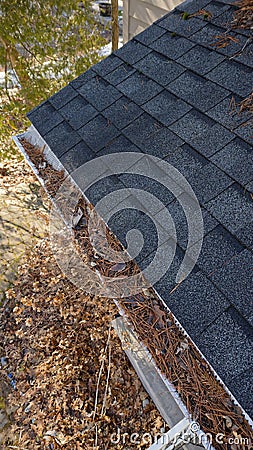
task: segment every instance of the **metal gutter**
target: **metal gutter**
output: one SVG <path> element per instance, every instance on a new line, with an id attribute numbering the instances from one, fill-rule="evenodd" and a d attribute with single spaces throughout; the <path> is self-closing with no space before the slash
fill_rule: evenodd
<path id="1" fill-rule="evenodd" d="M 133 330 L 124 312 L 116 299 L 114 301 L 120 313 L 120 317 L 113 320 L 112 323 L 122 343 L 122 347 L 139 377 L 144 387 L 152 399 L 164 420 L 175 433 L 178 433 L 177 428 L 177 424 L 185 419 L 185 432 L 188 427 L 191 433 L 191 440 L 182 443 L 181 446 L 184 450 L 194 450 L 198 449 L 215 450 L 209 441 L 207 436 L 196 422 L 194 422 L 190 414 L 173 385 L 161 372 L 149 351 L 138 339 L 137 335 Z M 195 431 L 190 428 L 194 423 Z M 186 434 L 188 440 L 189 434 Z"/>

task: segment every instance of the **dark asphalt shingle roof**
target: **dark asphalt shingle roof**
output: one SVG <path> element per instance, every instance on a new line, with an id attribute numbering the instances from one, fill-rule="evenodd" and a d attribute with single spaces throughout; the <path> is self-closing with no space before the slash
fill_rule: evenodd
<path id="1" fill-rule="evenodd" d="M 238 103 L 251 92 L 253 84 L 252 66 L 253 58 L 252 43 L 248 42 L 249 30 L 237 29 L 228 33 L 236 39 L 223 48 L 215 48 L 216 37 L 225 32 L 235 10 L 230 0 L 196 0 L 183 3 L 114 53 L 89 70 L 27 115 L 31 121 L 65 167 L 70 172 L 98 156 L 120 152 L 138 152 L 153 155 L 165 160 L 180 171 L 190 183 L 200 203 L 204 221 L 204 239 L 201 254 L 191 275 L 175 290 L 175 278 L 187 246 L 187 222 L 183 210 L 170 191 L 157 182 L 138 175 L 122 174 L 107 178 L 91 187 L 86 195 L 95 203 L 108 193 L 124 187 L 143 189 L 150 192 L 166 206 L 174 220 L 178 238 L 176 254 L 171 267 L 155 286 L 157 291 L 246 411 L 253 417 L 252 379 L 253 367 L 252 351 L 253 317 L 253 198 L 253 169 L 252 128 L 249 122 L 249 113 L 239 113 Z M 144 213 L 130 208 L 133 200 L 126 200 L 127 210 L 116 214 L 109 224 L 111 228 L 124 244 L 127 231 L 139 227 L 144 234 L 145 244 L 137 260 L 142 269 L 153 259 L 157 244 L 157 238 L 154 224 Z M 161 228 L 167 226 L 164 210 L 149 204 Z M 200 14 L 186 20 L 181 19 L 184 12 L 196 13 L 201 9 L 212 14 L 207 20 Z M 161 247 L 161 254 L 169 250 L 165 241 Z"/>
<path id="2" fill-rule="evenodd" d="M 185 71 L 185 68 L 178 64 L 174 61 L 168 60 L 168 58 L 158 52 L 152 51 L 151 53 L 141 60 L 137 62 L 134 66 L 137 70 L 143 73 L 148 77 L 154 80 L 159 82 L 159 84 L 165 87 L 172 81 L 175 79 Z"/>

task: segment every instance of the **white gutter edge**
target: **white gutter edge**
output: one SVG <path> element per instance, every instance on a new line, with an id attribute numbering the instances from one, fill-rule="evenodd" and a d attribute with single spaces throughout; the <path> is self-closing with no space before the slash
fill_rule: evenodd
<path id="1" fill-rule="evenodd" d="M 189 421 L 189 424 L 194 421 L 184 403 L 173 385 L 164 375 L 158 367 L 154 359 L 147 348 L 143 343 L 139 341 L 137 333 L 133 330 L 132 326 L 125 312 L 120 305 L 117 299 L 114 299 L 114 303 L 115 303 L 123 320 L 127 324 L 128 332 L 130 331 L 135 340 L 138 340 L 139 346 L 142 348 L 141 352 L 145 353 L 146 359 L 153 366 L 166 387 L 169 392 L 173 398 L 177 406 L 183 415 L 183 417 Z M 209 438 L 203 439 L 206 435 L 201 429 L 195 431 L 195 433 L 198 437 L 199 441 L 206 450 L 216 450 L 207 439 Z M 151 394 L 152 401 L 153 400 L 164 419 L 168 423 L 162 412 L 159 407 L 159 405 L 155 398 L 154 399 Z M 188 444 L 183 444 L 187 447 L 190 443 Z"/>

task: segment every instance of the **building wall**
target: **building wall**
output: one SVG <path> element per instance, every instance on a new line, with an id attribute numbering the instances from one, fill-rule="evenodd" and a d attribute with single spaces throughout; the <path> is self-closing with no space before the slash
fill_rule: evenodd
<path id="1" fill-rule="evenodd" d="M 126 42 L 139 33 L 158 19 L 173 9 L 179 4 L 182 3 L 182 0 L 123 0 L 123 42 Z"/>

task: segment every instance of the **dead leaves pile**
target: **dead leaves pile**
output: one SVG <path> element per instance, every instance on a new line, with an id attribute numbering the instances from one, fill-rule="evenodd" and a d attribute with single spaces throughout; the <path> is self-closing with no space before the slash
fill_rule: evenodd
<path id="1" fill-rule="evenodd" d="M 47 189 L 50 195 L 53 196 L 56 194 L 65 178 L 64 170 L 58 171 L 52 168 L 52 166 L 48 164 L 44 156 L 44 151 L 45 147 L 40 148 L 34 146 L 28 141 L 24 138 L 19 138 L 21 144 L 22 144 L 31 160 L 38 170 L 39 173 L 44 180 Z"/>
<path id="2" fill-rule="evenodd" d="M 51 253 L 47 242 L 43 241 L 30 256 L 28 261 L 21 267 L 19 277 L 15 287 L 8 295 L 9 299 L 2 311 L 1 324 L 1 340 L 8 366 L 1 368 L 1 377 L 8 381 L 7 372 L 13 374 L 17 388 L 9 394 L 8 403 L 16 406 L 16 411 L 13 417 L 12 434 L 17 435 L 17 441 L 9 440 L 1 443 L 5 450 L 15 444 L 16 448 L 53 450 L 58 448 L 69 449 L 146 449 L 148 445 L 115 444 L 111 444 L 111 436 L 119 427 L 122 433 L 142 433 L 149 432 L 155 436 L 159 431 L 163 422 L 151 401 L 143 407 L 143 400 L 148 397 L 139 380 L 130 365 L 110 324 L 117 311 L 115 305 L 109 300 L 88 297 L 74 287 L 60 272 Z"/>

